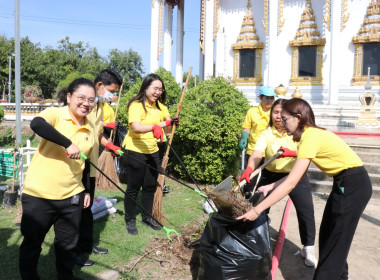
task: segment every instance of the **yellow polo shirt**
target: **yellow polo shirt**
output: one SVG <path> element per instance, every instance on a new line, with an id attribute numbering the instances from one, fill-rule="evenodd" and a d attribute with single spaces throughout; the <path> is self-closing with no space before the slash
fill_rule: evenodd
<path id="1" fill-rule="evenodd" d="M 250 130 L 248 141 L 247 152 L 247 154 L 251 155 L 253 151 L 256 141 L 260 133 L 266 129 L 268 125 L 269 121 L 269 117 L 270 111 L 269 109 L 268 112 L 264 112 L 260 103 L 257 107 L 250 108 L 247 113 L 242 127 L 245 128 L 249 128 Z"/>
<path id="2" fill-rule="evenodd" d="M 263 131 L 258 137 L 255 145 L 253 149 L 264 153 L 266 162 L 268 160 L 275 155 L 280 147 L 284 147 L 296 151 L 297 149 L 297 143 L 293 141 L 292 136 L 288 136 L 287 133 L 281 135 L 275 127 L 276 126 L 272 126 Z M 287 157 L 285 158 L 280 158 L 275 160 L 265 168 L 272 172 L 283 173 L 289 173 L 293 167 L 295 162 L 295 158 Z"/>
<path id="3" fill-rule="evenodd" d="M 306 158 L 311 159 L 316 166 L 330 177 L 334 176 L 347 169 L 354 167 L 363 166 L 363 164 L 360 158 L 340 137 L 333 133 L 322 129 L 311 127 L 305 127 L 305 131 L 302 135 L 300 140 L 297 158 Z"/>
<path id="4" fill-rule="evenodd" d="M 99 145 L 99 136 L 103 131 L 103 112 L 104 104 L 100 102 L 98 102 L 94 107 L 92 111 L 87 116 L 88 121 L 92 123 L 95 128 L 96 139 L 95 140 L 94 146 L 92 150 L 93 155 L 91 155 L 91 158 L 93 158 L 93 162 L 96 166 L 98 165 Z M 90 171 L 90 176 L 92 177 L 96 177 L 96 173 L 97 171 L 92 165 Z"/>
<path id="5" fill-rule="evenodd" d="M 132 123 L 137 121 L 142 124 L 151 125 L 160 125 L 161 111 L 156 107 L 156 103 L 151 107 L 146 101 L 145 106 L 147 111 L 146 113 L 140 101 L 135 101 L 129 106 L 128 113 L 129 129 L 127 134 L 124 140 L 122 145 L 125 149 L 145 154 L 150 154 L 154 153 L 158 151 L 157 143 L 157 139 L 153 137 L 153 132 L 151 131 L 144 133 L 135 133 L 132 128 Z"/>
<path id="6" fill-rule="evenodd" d="M 112 107 L 107 103 L 104 103 L 103 110 L 103 122 L 106 123 L 114 122 L 115 120 L 115 112 L 114 112 Z"/>
<path id="7" fill-rule="evenodd" d="M 29 195 L 46 199 L 57 200 L 62 200 L 84 191 L 84 187 L 81 181 L 85 164 L 84 160 L 74 160 L 66 157 L 66 153 L 65 148 L 47 140 L 42 139 L 37 151 L 33 157 L 32 161 L 27 171 L 23 192 Z M 76 124 L 71 117 L 67 106 L 63 107 L 51 107 L 41 112 L 38 116 L 43 118 L 62 134 L 71 140 L 80 150 L 84 155 L 89 156 L 93 148 L 95 140 L 94 126 L 86 120 L 84 125 L 78 128 Z"/>

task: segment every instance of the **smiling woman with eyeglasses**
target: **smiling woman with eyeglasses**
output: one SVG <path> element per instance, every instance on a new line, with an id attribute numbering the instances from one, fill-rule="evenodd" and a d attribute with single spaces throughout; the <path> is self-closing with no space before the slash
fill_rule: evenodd
<path id="1" fill-rule="evenodd" d="M 48 231 L 54 224 L 55 238 L 55 247 L 57 279 L 74 279 L 73 272 L 75 261 L 75 249 L 78 239 L 82 208 L 88 207 L 90 203 L 89 186 L 90 169 L 88 164 L 80 159 L 80 152 L 92 159 L 91 154 L 95 141 L 95 132 L 93 124 L 87 121 L 86 117 L 93 108 L 95 97 L 95 88 L 91 80 L 80 78 L 73 81 L 67 89 L 67 105 L 63 107 L 51 107 L 43 111 L 33 119 L 30 126 L 35 133 L 43 138 L 27 172 L 21 200 L 23 209 L 21 224 L 21 232 L 24 238 L 20 247 L 19 262 L 20 275 L 22 279 L 39 279 L 37 271 L 37 265 L 41 250 L 41 246 Z"/>
<path id="2" fill-rule="evenodd" d="M 334 179 L 332 190 L 327 201 L 320 227 L 319 240 L 319 261 L 313 279 L 322 280 L 348 279 L 348 269 L 347 258 L 353 237 L 360 218 L 372 194 L 372 186 L 367 172 L 358 156 L 342 139 L 335 134 L 319 127 L 315 123 L 314 114 L 310 105 L 305 100 L 294 98 L 284 103 L 282 108 L 281 117 L 288 134 L 293 136 L 293 140 L 299 143 L 295 164 L 288 176 L 272 184 L 261 187 L 263 193 L 273 190 L 264 200 L 245 214 L 237 218 L 244 221 L 257 219 L 259 214 L 283 198 L 291 191 L 304 175 L 312 161 L 323 172 Z"/>
<path id="3" fill-rule="evenodd" d="M 138 231 L 136 227 L 135 201 L 140 190 L 142 187 L 142 204 L 144 208 L 142 212 L 142 223 L 150 227 L 155 230 L 159 230 L 160 226 L 149 216 L 152 212 L 154 197 L 156 191 L 158 174 L 156 170 L 159 168 L 159 149 L 156 142 L 163 141 L 164 136 L 162 128 L 170 126 L 174 124 L 179 125 L 179 118 L 169 119 L 165 121 L 161 121 L 161 113 L 164 109 L 163 104 L 166 96 L 165 87 L 161 78 L 155 74 L 149 74 L 143 81 L 138 94 L 129 101 L 128 106 L 128 114 L 129 130 L 123 142 L 122 146 L 125 150 L 125 155 L 122 159 L 123 163 L 127 168 L 127 186 L 126 195 L 124 199 L 126 228 L 128 233 L 133 235 L 137 235 Z"/>

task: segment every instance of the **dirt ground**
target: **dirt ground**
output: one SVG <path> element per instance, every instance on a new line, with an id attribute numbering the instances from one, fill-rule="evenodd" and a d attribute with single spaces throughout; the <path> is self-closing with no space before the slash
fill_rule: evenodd
<path id="1" fill-rule="evenodd" d="M 200 238 L 202 231 L 202 223 L 207 220 L 207 215 L 204 215 L 196 222 L 182 231 L 182 235 L 177 238 L 171 243 L 165 238 L 155 238 L 150 244 L 145 254 L 132 260 L 128 266 L 139 275 L 137 279 L 196 279 L 199 265 L 199 255 L 195 246 L 190 246 L 190 244 Z M 380 271 L 380 199 L 371 199 L 365 210 L 355 235 L 351 248 L 348 260 L 349 266 L 349 277 L 353 280 L 359 279 L 364 280 L 379 279 Z M 303 259 L 299 253 L 301 246 L 298 230 L 298 225 L 294 206 L 292 206 L 286 233 L 285 240 L 279 267 L 274 280 L 308 280 L 313 278 L 314 269 L 304 265 Z M 274 251 L 283 214 L 287 199 L 285 198 L 270 209 L 270 234 L 272 251 Z M 327 196 L 323 194 L 315 193 L 313 196 L 315 212 L 315 217 L 317 229 L 317 236 Z M 318 256 L 318 238 L 316 238 L 316 256 Z"/>

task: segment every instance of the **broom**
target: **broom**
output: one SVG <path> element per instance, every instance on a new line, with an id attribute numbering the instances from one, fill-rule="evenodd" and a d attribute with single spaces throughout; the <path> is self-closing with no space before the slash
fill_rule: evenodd
<path id="1" fill-rule="evenodd" d="M 158 177 L 157 182 L 157 188 L 154 196 L 154 200 L 153 205 L 152 214 L 154 218 L 162 223 L 163 219 L 162 207 L 163 189 L 165 176 L 161 173 Z M 167 147 L 166 152 L 162 160 L 161 167 L 161 171 L 164 172 L 168 163 L 169 158 L 168 156 L 170 151 L 170 147 L 174 136 L 176 126 L 174 123 L 172 128 L 171 135 L 171 136 L 169 140 L 169 144 Z M 182 94 L 179 103 L 176 115 L 175 117 L 179 117 L 181 106 L 189 79 L 191 75 L 192 69 L 192 67 L 190 67 L 185 84 L 182 90 Z"/>
<path id="2" fill-rule="evenodd" d="M 104 149 L 104 150 L 99 158 L 98 163 L 98 167 L 106 174 L 115 182 L 119 185 L 120 185 L 120 183 L 118 175 L 115 168 L 113 156 L 112 156 L 111 152 L 106 149 Z M 113 186 L 108 179 L 103 176 L 99 171 L 97 171 L 96 178 L 96 184 L 99 189 L 104 190 L 113 189 Z M 118 98 L 115 114 L 114 119 L 115 122 L 119 105 L 120 98 L 124 82 L 123 82 L 120 88 Z M 110 134 L 110 138 L 113 143 L 113 141 L 112 137 L 114 130 L 112 130 Z"/>

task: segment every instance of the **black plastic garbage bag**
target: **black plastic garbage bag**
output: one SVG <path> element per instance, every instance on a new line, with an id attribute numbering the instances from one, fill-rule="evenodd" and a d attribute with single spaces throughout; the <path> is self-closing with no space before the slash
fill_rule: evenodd
<path id="1" fill-rule="evenodd" d="M 125 184 L 127 183 L 126 166 L 123 162 L 122 158 L 118 157 L 115 157 L 114 162 L 116 171 L 119 177 L 120 182 Z M 118 121 L 117 126 L 115 132 L 115 136 L 114 143 L 115 145 L 121 147 L 125 137 L 128 131 L 127 128 L 120 123 Z"/>
<path id="2" fill-rule="evenodd" d="M 198 280 L 232 280 L 263 280 L 271 280 L 272 252 L 271 254 L 267 213 L 263 212 L 258 219 L 252 222 L 244 222 L 235 220 L 216 213 L 211 214 L 200 241 L 200 267 L 198 273 Z"/>

